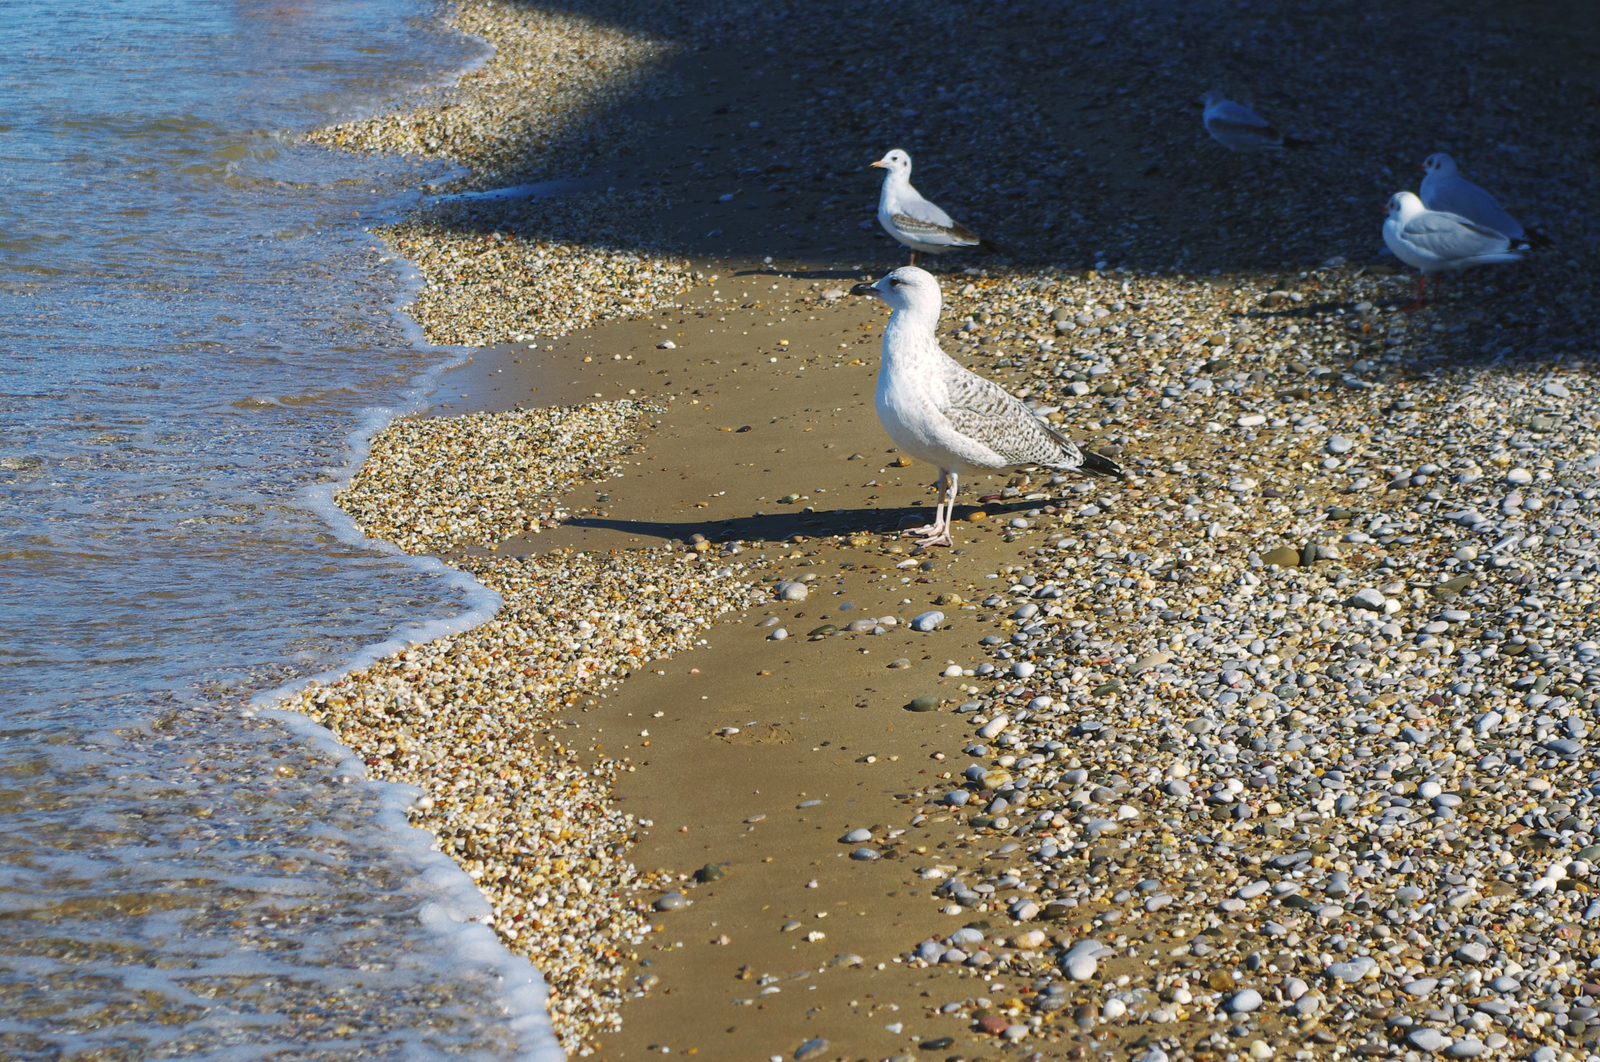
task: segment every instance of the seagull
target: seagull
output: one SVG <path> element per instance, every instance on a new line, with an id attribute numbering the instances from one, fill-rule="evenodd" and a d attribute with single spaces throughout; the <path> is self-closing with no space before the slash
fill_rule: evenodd
<path id="1" fill-rule="evenodd" d="M 1502 209 L 1493 195 L 1460 176 L 1457 165 L 1448 154 L 1436 153 L 1428 157 L 1421 165 L 1426 174 L 1420 186 L 1421 203 L 1429 210 L 1454 214 L 1502 234 L 1510 241 L 1525 241 L 1529 239 L 1522 225 Z"/>
<path id="2" fill-rule="evenodd" d="M 1388 204 L 1388 217 L 1382 228 L 1385 244 L 1402 261 L 1421 270 L 1415 310 L 1421 307 L 1426 277 L 1429 273 L 1461 270 L 1474 265 L 1519 261 L 1522 255 L 1509 250 L 1509 240 L 1504 234 L 1456 214 L 1428 210 L 1414 193 L 1403 191 L 1392 196 Z"/>
<path id="3" fill-rule="evenodd" d="M 910 249 L 911 264 L 915 265 L 917 253 L 941 254 L 953 248 L 972 247 L 1003 253 L 1003 249 L 956 222 L 943 210 L 923 197 L 910 183 L 912 160 L 904 150 L 894 149 L 870 165 L 888 170 L 881 188 L 878 215 L 879 223 L 889 235 Z"/>
<path id="4" fill-rule="evenodd" d="M 1227 99 L 1223 91 L 1213 89 L 1201 97 L 1204 103 L 1203 122 L 1211 137 L 1230 152 L 1244 154 L 1281 151 L 1284 147 L 1297 148 L 1310 146 L 1312 142 L 1285 136 L 1248 107 Z"/>
<path id="5" fill-rule="evenodd" d="M 850 293 L 882 299 L 893 311 L 884 332 L 875 404 L 880 419 L 894 443 L 903 451 L 940 469 L 935 486 L 941 492 L 933 523 L 909 532 L 924 538 L 924 545 L 953 545 L 950 530 L 959 476 L 1030 466 L 1122 478 L 1122 467 L 1102 455 L 1086 451 L 1033 413 L 997 383 L 966 370 L 941 350 L 935 334 L 943 298 L 937 280 L 924 270 L 911 266 L 896 269 L 874 283 L 855 284 Z"/>

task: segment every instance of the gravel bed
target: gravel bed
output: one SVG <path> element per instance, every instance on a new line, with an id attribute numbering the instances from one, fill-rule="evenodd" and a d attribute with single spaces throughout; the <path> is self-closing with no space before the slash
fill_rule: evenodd
<path id="1" fill-rule="evenodd" d="M 623 400 L 582 406 L 398 420 L 373 437 L 368 458 L 336 501 L 368 536 L 392 542 L 410 553 L 446 553 L 466 545 L 488 546 L 554 526 L 567 515 L 554 507 L 553 499 L 578 482 L 603 480 L 621 475 L 621 461 L 634 450 L 641 418 L 652 412 L 635 401 Z"/>

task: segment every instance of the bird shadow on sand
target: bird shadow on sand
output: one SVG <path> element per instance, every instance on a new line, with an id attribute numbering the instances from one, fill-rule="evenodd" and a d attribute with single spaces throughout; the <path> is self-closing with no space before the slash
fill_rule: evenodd
<path id="1" fill-rule="evenodd" d="M 711 542 L 779 542 L 862 533 L 885 533 L 924 525 L 932 519 L 932 507 L 905 506 L 890 508 L 860 508 L 833 510 L 825 513 L 761 513 L 718 521 L 694 520 L 629 520 L 603 516 L 578 517 L 562 521 L 562 527 L 604 529 L 642 538 L 653 538 L 664 542 L 685 541 L 697 533 Z M 991 520 L 1007 517 L 1051 503 L 1021 500 L 958 506 L 956 517 L 958 524 L 980 510 Z M 981 525 L 972 524 L 974 532 Z"/>

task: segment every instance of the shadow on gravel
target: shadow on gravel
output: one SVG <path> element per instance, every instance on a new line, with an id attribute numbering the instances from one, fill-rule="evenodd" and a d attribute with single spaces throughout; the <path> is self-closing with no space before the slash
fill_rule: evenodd
<path id="1" fill-rule="evenodd" d="M 433 219 L 455 232 L 759 260 L 771 255 L 774 271 L 829 261 L 875 271 L 906 260 L 873 221 L 879 175 L 868 164 L 892 146 L 910 151 L 919 188 L 965 224 L 1014 248 L 1017 267 L 1127 268 L 1192 277 L 1228 270 L 1270 274 L 1274 284 L 1313 288 L 1299 316 L 1339 303 L 1315 296 L 1318 269 L 1400 272 L 1381 242 L 1382 206 L 1393 191 L 1418 186 L 1420 159 L 1445 149 L 1528 225 L 1555 242 L 1519 265 L 1466 274 L 1460 314 L 1488 305 L 1497 315 L 1494 344 L 1546 356 L 1590 344 L 1588 323 L 1600 310 L 1594 277 L 1600 230 L 1593 218 L 1600 86 L 1595 7 L 1578 3 L 1382 3 L 1377 0 L 1239 5 L 1213 0 L 978 5 L 937 0 L 915 5 L 724 3 L 654 5 L 598 2 L 551 6 L 680 44 L 667 72 L 676 89 L 667 100 L 630 100 L 592 123 L 623 133 L 550 146 L 507 183 L 574 177 L 652 193 L 671 205 L 634 214 L 553 208 L 561 200 L 456 202 L 433 207 Z M 1198 96 L 1220 86 L 1294 135 L 1319 142 L 1308 152 L 1233 161 L 1203 133 Z M 1005 270 L 990 258 L 948 255 L 941 268 Z M 856 267 L 808 271 L 816 279 L 846 279 Z"/>

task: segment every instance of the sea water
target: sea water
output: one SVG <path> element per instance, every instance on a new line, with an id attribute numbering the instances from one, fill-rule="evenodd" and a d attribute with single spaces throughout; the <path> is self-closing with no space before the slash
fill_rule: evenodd
<path id="1" fill-rule="evenodd" d="M 103 0 L 94 4 L 8 0 L 0 17 L 0 510 L 0 1056 L 153 1058 L 560 1057 L 541 1009 L 543 983 L 475 921 L 487 908 L 470 881 L 404 822 L 405 789 L 368 783 L 323 732 L 248 706 L 265 692 L 487 616 L 496 602 L 482 589 L 365 541 L 330 503 L 372 430 L 418 401 L 452 352 L 423 346 L 396 311 L 412 280 L 366 229 L 406 208 L 440 163 L 352 157 L 297 143 L 301 131 L 388 105 L 483 59 L 487 48 L 445 28 L 422 0 Z"/>

